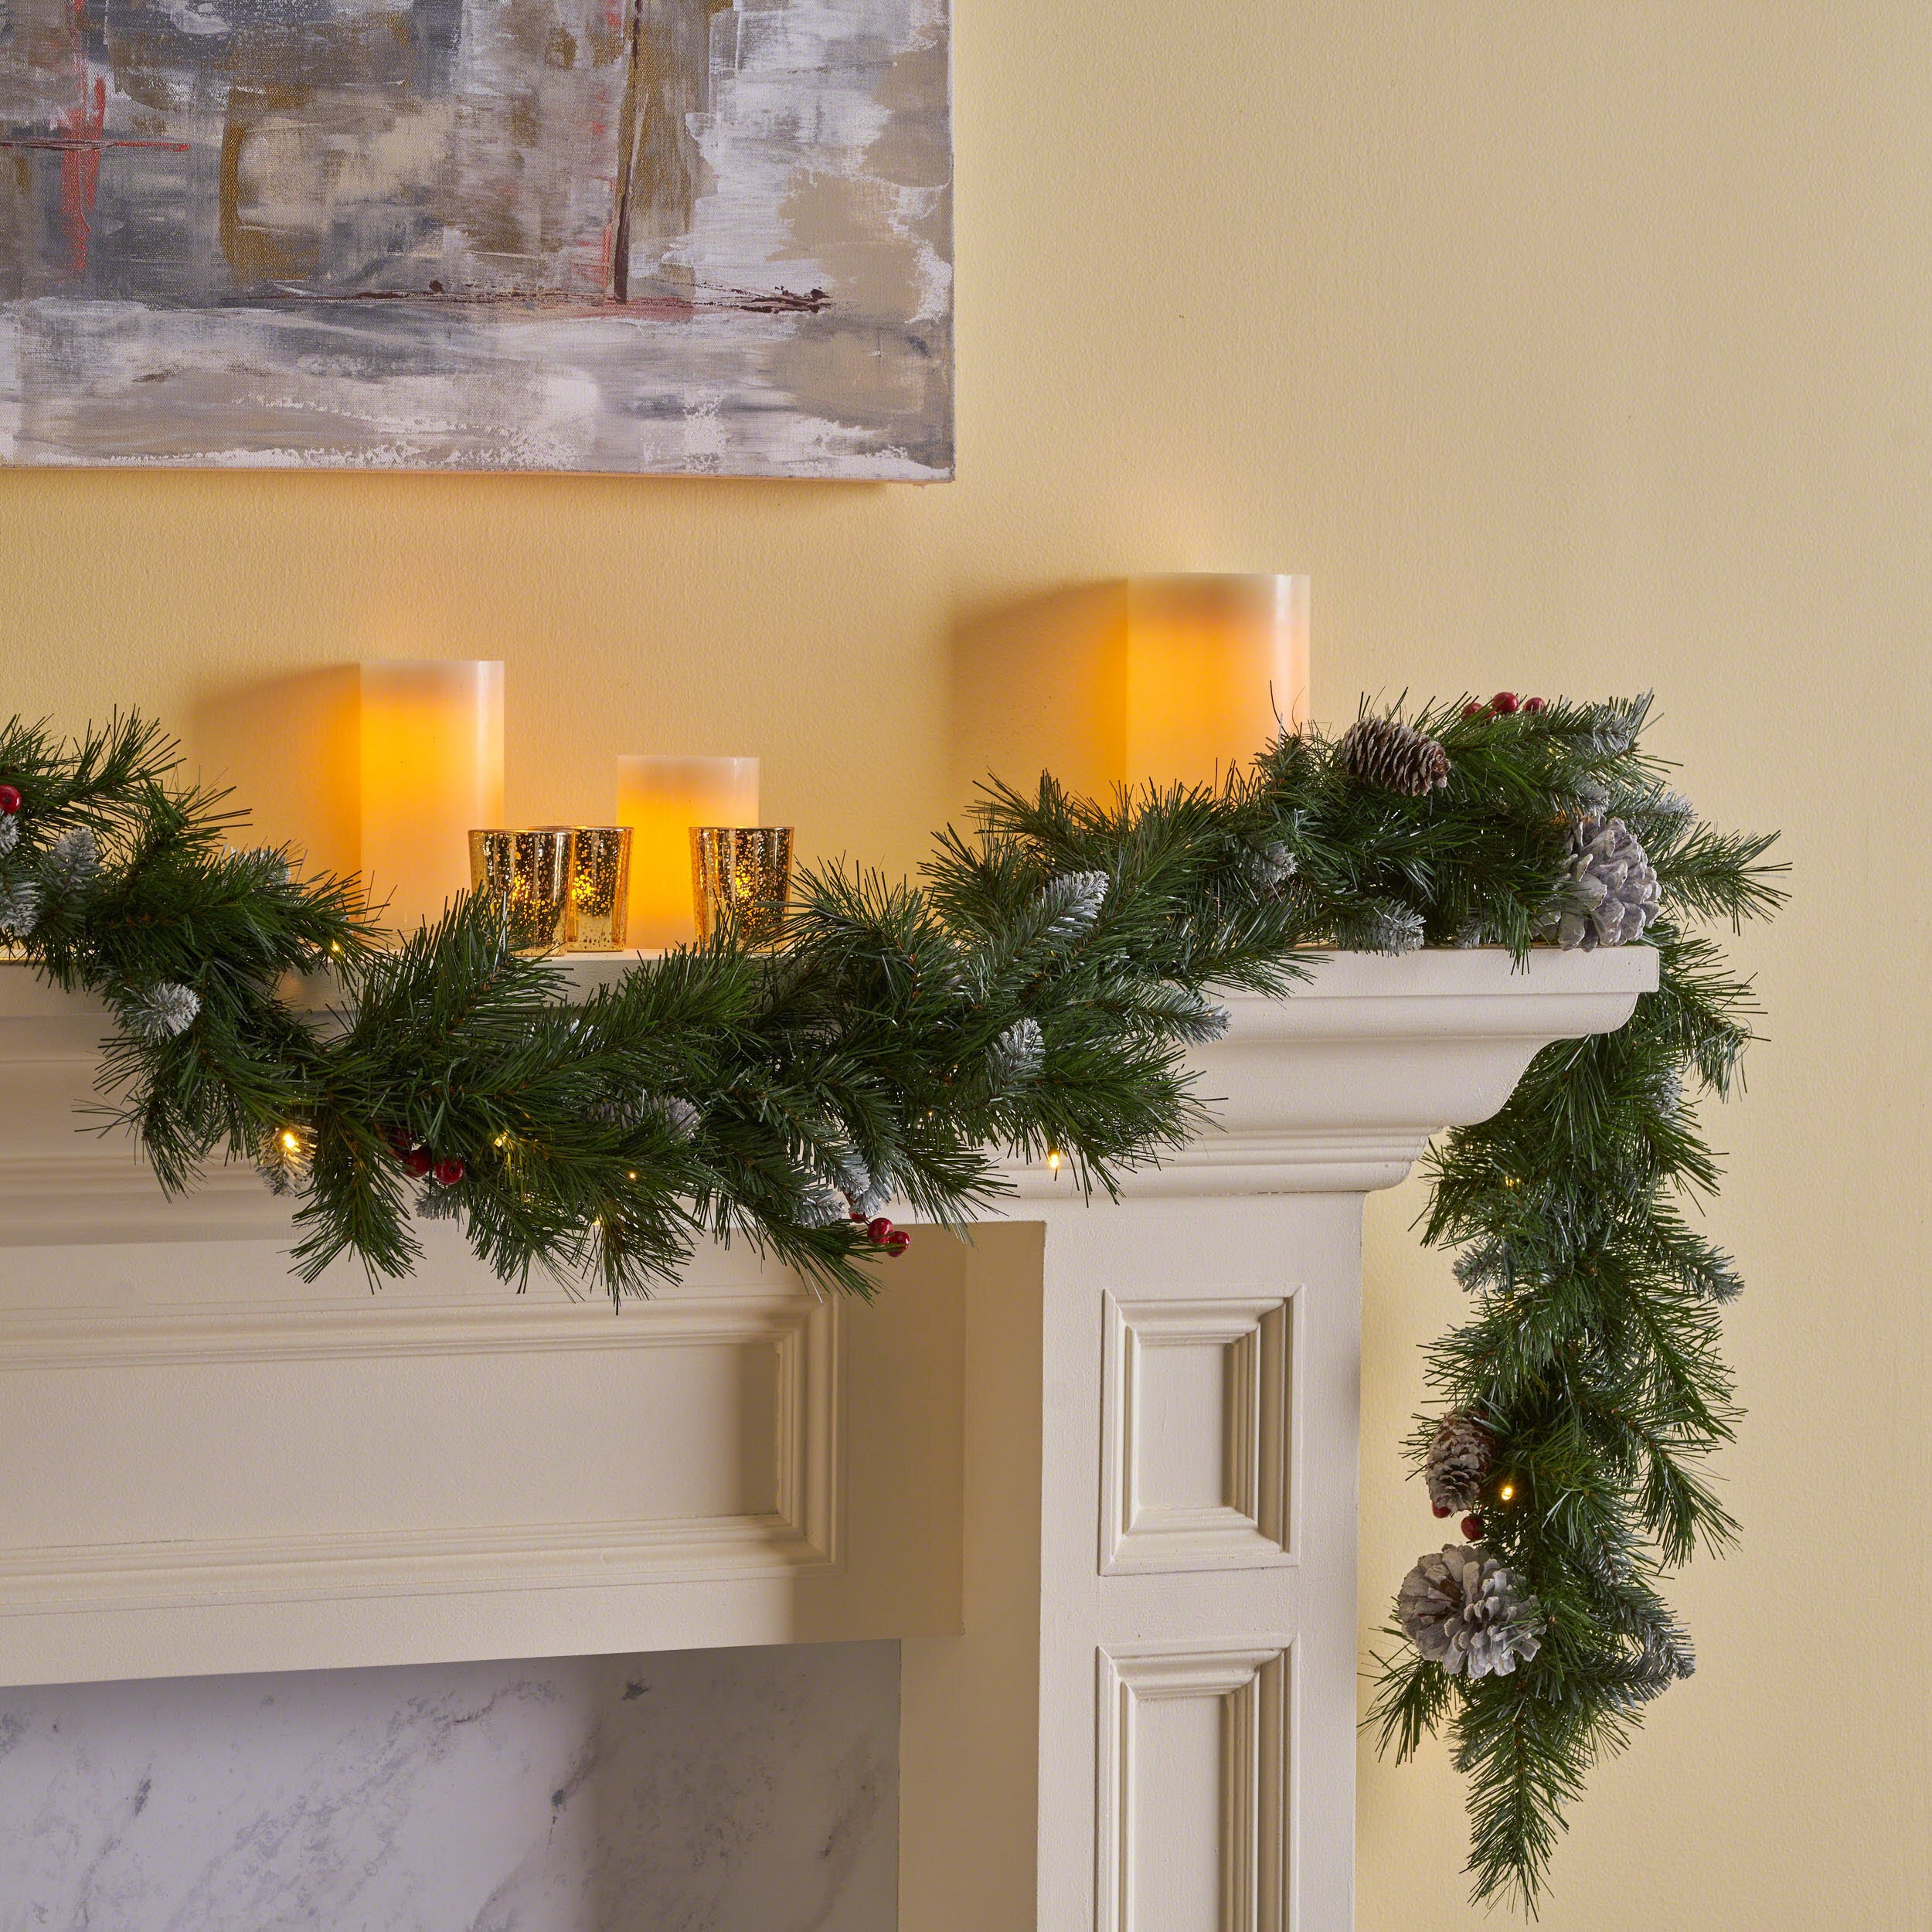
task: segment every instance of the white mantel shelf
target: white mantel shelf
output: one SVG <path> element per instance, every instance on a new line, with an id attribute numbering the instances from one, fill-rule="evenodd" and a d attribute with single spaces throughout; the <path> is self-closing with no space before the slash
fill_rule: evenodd
<path id="1" fill-rule="evenodd" d="M 287 1213 L 247 1170 L 225 1169 L 188 1200 L 165 1202 L 127 1144 L 75 1133 L 105 1022 L 98 1008 L 0 966 L 0 1683 L 874 1638 L 902 1640 L 902 1928 L 917 1932 L 1341 1932 L 1352 1923 L 1357 1393 L 1362 1197 L 1401 1179 L 1433 1132 L 1494 1113 L 1542 1045 L 1614 1029 L 1655 981 L 1655 954 L 1637 947 L 1510 960 L 1493 950 L 1330 957 L 1285 1002 L 1236 996 L 1230 1035 L 1199 1056 L 1216 1128 L 1092 1207 L 1042 1169 L 1015 1172 L 1017 1199 L 967 1244 L 923 1233 L 874 1308 L 829 1304 L 742 1249 L 705 1250 L 675 1288 L 622 1312 L 551 1287 L 514 1297 L 435 1225 L 419 1275 L 374 1295 L 349 1266 L 307 1287 L 287 1273 Z M 571 963 L 586 981 L 622 968 L 609 960 Z"/>

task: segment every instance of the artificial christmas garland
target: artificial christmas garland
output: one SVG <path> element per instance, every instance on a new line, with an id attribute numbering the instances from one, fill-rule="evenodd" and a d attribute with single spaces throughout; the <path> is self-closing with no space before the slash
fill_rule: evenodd
<path id="1" fill-rule="evenodd" d="M 474 900 L 387 951 L 350 879 L 295 877 L 287 852 L 234 849 L 221 798 L 173 786 L 174 748 L 150 723 L 121 718 L 69 745 L 17 720 L 0 732 L 0 936 L 51 981 L 98 994 L 116 1018 L 102 1075 L 107 1123 L 131 1128 L 171 1191 L 216 1156 L 250 1160 L 296 1202 L 297 1264 L 308 1279 L 350 1252 L 376 1277 L 409 1270 L 420 1217 L 454 1218 L 477 1254 L 519 1286 L 533 1265 L 598 1277 L 616 1298 L 672 1276 L 706 1234 L 750 1238 L 821 1284 L 870 1294 L 876 1260 L 905 1246 L 883 1207 L 960 1226 L 1005 1190 L 1000 1157 L 1055 1158 L 1090 1189 L 1179 1145 L 1203 1121 L 1185 1051 L 1226 1026 L 1217 988 L 1290 994 L 1315 949 L 1651 944 L 1662 982 L 1617 1034 L 1548 1047 L 1494 1120 L 1448 1134 L 1430 1157 L 1429 1239 L 1455 1247 L 1473 1317 L 1434 1348 L 1429 1371 L 1443 1404 L 1412 1445 L 1439 1516 L 1463 1510 L 1464 1542 L 1423 1557 L 1402 1587 L 1374 1716 L 1403 1755 L 1445 1726 L 1471 1785 L 1476 1893 L 1535 1898 L 1567 1804 L 1596 1754 L 1620 1743 L 1646 1701 L 1691 1668 L 1689 1643 L 1658 1591 L 1663 1570 L 1733 1531 L 1697 1467 L 1733 1423 L 1716 1310 L 1739 1288 L 1730 1262 L 1684 1219 L 1682 1200 L 1716 1181 L 1691 1100 L 1730 1087 L 1749 1034 L 1749 995 L 1696 924 L 1766 914 L 1779 902 L 1759 838 L 1703 826 L 1638 745 L 1648 702 L 1519 703 L 1508 693 L 1281 738 L 1219 790 L 1182 787 L 1093 803 L 1043 780 L 1035 796 L 992 787 L 972 833 L 945 832 L 917 886 L 837 866 L 804 877 L 779 947 L 755 951 L 733 935 L 639 964 L 617 985 L 577 1001 L 556 966 L 512 951 L 497 912 Z M 287 975 L 332 972 L 342 1005 L 325 1019 L 291 1002 Z"/>

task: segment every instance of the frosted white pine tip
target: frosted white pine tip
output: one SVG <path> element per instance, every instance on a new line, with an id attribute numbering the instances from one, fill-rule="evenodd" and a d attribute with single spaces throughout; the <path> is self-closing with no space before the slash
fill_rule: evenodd
<path id="1" fill-rule="evenodd" d="M 801 1226 L 815 1228 L 832 1226 L 847 1219 L 851 1211 L 843 1195 L 829 1186 L 819 1183 L 808 1192 L 799 1208 L 798 1219 Z"/>
<path id="2" fill-rule="evenodd" d="M 19 815 L 15 814 L 0 814 L 0 856 L 11 852 L 17 845 L 19 834 Z"/>
<path id="3" fill-rule="evenodd" d="M 1048 882 L 1041 896 L 1048 910 L 1048 934 L 1059 938 L 1077 938 L 1091 927 L 1100 914 L 1110 883 L 1107 873 L 1096 870 L 1060 875 Z"/>
<path id="4" fill-rule="evenodd" d="M 1043 1064 L 1045 1043 L 1043 1031 L 1037 1020 L 1029 1016 L 1017 1021 L 999 1036 L 989 1050 L 990 1070 L 997 1083 L 1006 1084 L 1024 1080 L 1037 1074 Z"/>
<path id="5" fill-rule="evenodd" d="M 260 866 L 266 869 L 270 878 L 281 883 L 288 883 L 292 876 L 291 867 L 286 855 L 273 847 L 259 846 L 236 851 L 232 855 L 238 864 Z"/>
<path id="6" fill-rule="evenodd" d="M 179 1036 L 193 1024 L 202 1005 L 198 994 L 191 988 L 177 982 L 161 982 L 149 991 L 131 1017 L 131 1026 L 143 1037 L 158 1043 Z"/>
<path id="7" fill-rule="evenodd" d="M 281 1196 L 294 1193 L 306 1185 L 311 1170 L 315 1145 L 315 1131 L 304 1124 L 291 1124 L 270 1133 L 260 1144 L 257 1157 L 257 1168 L 270 1192 Z"/>
<path id="8" fill-rule="evenodd" d="M 1426 934 L 1422 916 L 1411 907 L 1395 906 L 1379 913 L 1371 925 L 1368 939 L 1369 950 L 1377 953 L 1396 955 L 1404 954 L 1421 948 Z"/>
<path id="9" fill-rule="evenodd" d="M 90 882 L 99 867 L 98 845 L 94 834 L 87 827 L 76 827 L 59 835 L 48 848 L 45 862 L 46 875 L 56 889 L 65 894 L 80 891 Z"/>
<path id="10" fill-rule="evenodd" d="M 37 883 L 24 879 L 0 889 L 0 937 L 18 940 L 27 939 L 37 922 L 41 908 L 41 893 Z"/>

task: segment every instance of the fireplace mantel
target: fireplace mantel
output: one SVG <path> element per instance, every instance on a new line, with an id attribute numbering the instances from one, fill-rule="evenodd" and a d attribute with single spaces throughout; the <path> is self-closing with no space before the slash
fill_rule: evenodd
<path id="1" fill-rule="evenodd" d="M 352 1267 L 307 1287 L 287 1274 L 287 1213 L 246 1170 L 226 1169 L 187 1202 L 164 1202 L 125 1144 L 75 1133 L 104 1021 L 97 1008 L 0 967 L 0 1682 L 17 1683 L 891 1636 L 902 1639 L 902 1925 L 910 1932 L 1188 1926 L 1336 1932 L 1352 1913 L 1357 1399 L 1362 1196 L 1400 1180 L 1432 1132 L 1494 1112 L 1541 1045 L 1614 1028 L 1655 981 L 1655 954 L 1642 947 L 1510 960 L 1492 950 L 1324 959 L 1290 1000 L 1235 998 L 1230 1035 L 1199 1056 L 1218 1125 L 1109 1204 L 1083 1205 L 1065 1177 L 1016 1171 L 1017 1199 L 965 1243 L 924 1231 L 872 1308 L 828 1304 L 743 1248 L 705 1250 L 674 1290 L 624 1310 L 553 1284 L 512 1295 L 437 1225 L 418 1275 L 373 1294 Z"/>

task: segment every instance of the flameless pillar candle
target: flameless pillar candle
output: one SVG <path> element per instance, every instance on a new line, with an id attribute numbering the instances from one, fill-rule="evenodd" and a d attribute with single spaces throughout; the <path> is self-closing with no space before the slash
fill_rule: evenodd
<path id="1" fill-rule="evenodd" d="M 360 665 L 361 868 L 373 902 L 389 901 L 383 922 L 393 930 L 411 930 L 420 919 L 439 916 L 447 901 L 470 885 L 469 834 L 471 829 L 501 826 L 504 815 L 504 665 L 498 661 L 390 661 Z"/>
<path id="2" fill-rule="evenodd" d="M 1128 585 L 1125 775 L 1130 781 L 1209 783 L 1253 757 L 1274 737 L 1281 722 L 1293 728 L 1306 722 L 1308 708 L 1309 579 L 1304 575 L 1203 574 L 1134 577 Z"/>
<path id="3" fill-rule="evenodd" d="M 618 758 L 617 822 L 634 828 L 630 870 L 628 944 L 641 949 L 655 949 L 692 942 L 697 936 L 690 830 L 694 826 L 750 827 L 759 823 L 759 762 L 757 758 L 628 756 Z"/>

